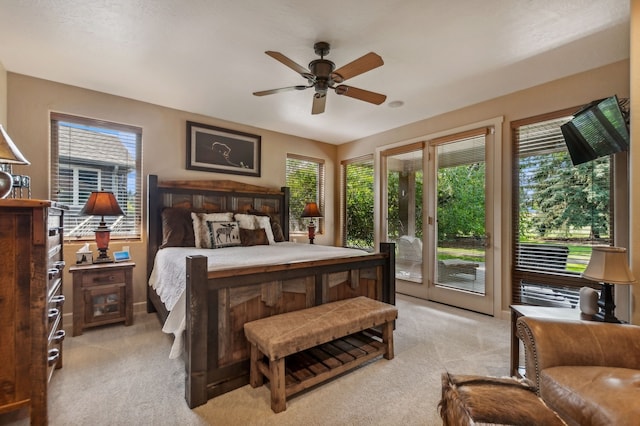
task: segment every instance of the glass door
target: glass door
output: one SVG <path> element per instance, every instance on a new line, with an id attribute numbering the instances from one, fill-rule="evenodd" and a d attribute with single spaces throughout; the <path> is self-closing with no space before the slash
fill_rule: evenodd
<path id="1" fill-rule="evenodd" d="M 429 155 L 430 182 L 428 196 L 430 207 L 428 218 L 430 264 L 429 299 L 472 310 L 493 315 L 493 291 L 490 256 L 491 252 L 491 221 L 487 220 L 490 205 L 487 200 L 488 188 L 486 153 L 486 130 L 482 129 L 478 135 L 470 134 L 430 142 L 428 149 Z"/>
<path id="2" fill-rule="evenodd" d="M 382 152 L 383 182 L 383 200 L 384 206 L 382 210 L 387 215 L 383 219 L 383 233 L 386 237 L 386 241 L 396 243 L 396 288 L 398 292 L 418 297 L 426 298 L 427 289 L 423 279 L 423 159 L 424 143 L 420 143 L 392 149 Z"/>

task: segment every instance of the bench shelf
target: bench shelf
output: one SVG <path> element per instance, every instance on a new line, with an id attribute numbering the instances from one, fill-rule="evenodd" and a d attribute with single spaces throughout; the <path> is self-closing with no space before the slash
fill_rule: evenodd
<path id="1" fill-rule="evenodd" d="M 385 353 L 385 345 L 366 332 L 363 332 L 335 340 L 287 357 L 285 361 L 285 375 L 286 397 L 290 396 L 354 368 Z M 263 362 L 263 368 L 268 369 L 268 362 Z"/>

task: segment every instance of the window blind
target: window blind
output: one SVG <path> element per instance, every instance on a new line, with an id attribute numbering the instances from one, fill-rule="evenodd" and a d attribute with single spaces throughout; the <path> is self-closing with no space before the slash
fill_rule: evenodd
<path id="1" fill-rule="evenodd" d="M 373 222 L 374 212 L 374 165 L 373 154 L 359 158 L 342 162 L 342 201 L 341 206 L 342 240 L 345 247 L 358 248 L 368 250 L 374 250 L 374 226 Z"/>
<path id="2" fill-rule="evenodd" d="M 325 181 L 324 160 L 318 159 L 292 154 L 288 154 L 286 164 L 286 181 L 287 185 L 290 189 L 289 215 L 289 223 L 290 233 L 301 233 L 307 231 L 307 222 L 301 218 L 302 212 L 307 202 L 316 202 L 321 213 L 324 215 L 324 209 L 325 201 L 324 197 L 325 187 Z M 315 219 L 319 222 L 318 233 L 323 233 L 324 222 L 321 217 L 320 219 Z"/>
<path id="3" fill-rule="evenodd" d="M 69 211 L 65 214 L 65 237 L 78 240 L 93 239 L 95 229 L 102 218 L 98 217 L 79 215 L 81 210 L 92 191 L 103 190 L 113 192 L 125 215 L 121 217 L 105 217 L 106 224 L 112 229 L 112 238 L 140 238 L 141 230 L 141 173 L 140 175 L 142 129 L 137 127 L 57 113 L 51 113 L 51 199 L 69 207 Z"/>

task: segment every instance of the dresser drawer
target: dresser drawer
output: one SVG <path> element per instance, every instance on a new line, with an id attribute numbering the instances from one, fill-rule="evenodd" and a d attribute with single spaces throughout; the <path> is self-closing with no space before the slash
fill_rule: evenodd
<path id="1" fill-rule="evenodd" d="M 125 283 L 125 271 L 122 269 L 118 270 L 98 270 L 94 272 L 86 273 L 82 275 L 82 287 L 89 286 L 102 285 L 117 284 L 121 284 Z"/>

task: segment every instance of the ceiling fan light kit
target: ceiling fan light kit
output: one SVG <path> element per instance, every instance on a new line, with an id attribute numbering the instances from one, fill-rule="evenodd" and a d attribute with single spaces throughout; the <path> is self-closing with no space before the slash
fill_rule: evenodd
<path id="1" fill-rule="evenodd" d="M 380 56 L 371 52 L 343 66 L 336 70 L 333 62 L 324 58 L 330 52 L 330 45 L 326 42 L 316 42 L 314 46 L 314 52 L 321 57 L 311 61 L 306 69 L 279 52 L 267 51 L 265 53 L 293 70 L 307 80 L 308 85 L 299 85 L 262 91 L 254 92 L 254 96 L 262 96 L 294 90 L 303 90 L 314 87 L 315 93 L 313 99 L 312 114 L 319 114 L 325 112 L 326 94 L 330 88 L 338 95 L 342 95 L 374 104 L 379 105 L 386 101 L 386 96 L 378 93 L 342 84 L 346 80 L 369 71 L 385 64 Z"/>

